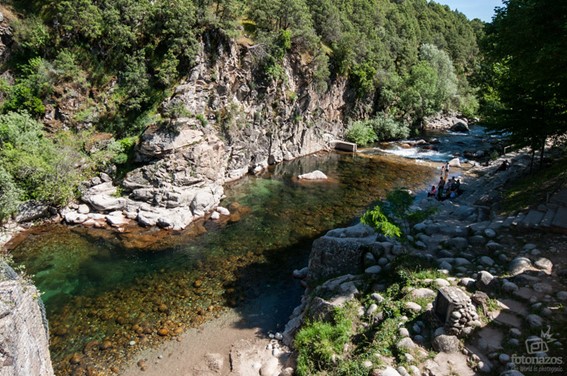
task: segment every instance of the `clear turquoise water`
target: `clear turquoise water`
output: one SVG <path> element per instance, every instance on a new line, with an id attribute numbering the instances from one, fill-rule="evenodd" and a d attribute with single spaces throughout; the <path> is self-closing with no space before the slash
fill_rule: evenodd
<path id="1" fill-rule="evenodd" d="M 414 189 L 425 189 L 436 170 L 426 165 L 393 157 L 375 156 L 368 157 L 346 154 L 320 153 L 276 166 L 260 176 L 248 176 L 227 186 L 223 207 L 238 203 L 240 208 L 234 222 L 220 224 L 207 221 L 181 232 L 132 229 L 131 233 L 122 234 L 98 229 L 71 228 L 60 225 L 37 228 L 11 251 L 16 262 L 25 265 L 43 295 L 51 328 L 51 350 L 57 374 L 71 374 L 78 365 L 70 365 L 69 358 L 75 352 L 83 352 L 81 366 L 88 365 L 103 370 L 133 353 L 126 343 L 133 340 L 144 346 L 154 344 L 163 338 L 156 333 L 160 329 L 167 329 L 166 338 L 191 326 L 197 325 L 220 312 L 227 306 L 244 306 L 250 298 L 275 288 L 292 290 L 298 285 L 290 277 L 291 271 L 306 264 L 311 242 L 327 230 L 353 222 L 372 201 L 382 198 L 391 189 L 404 186 Z M 326 182 L 300 182 L 296 176 L 319 168 L 331 178 Z M 298 293 L 294 293 L 289 303 L 289 311 L 279 313 L 287 316 L 298 302 Z M 113 347 L 100 351 L 97 343 L 106 341 Z"/>

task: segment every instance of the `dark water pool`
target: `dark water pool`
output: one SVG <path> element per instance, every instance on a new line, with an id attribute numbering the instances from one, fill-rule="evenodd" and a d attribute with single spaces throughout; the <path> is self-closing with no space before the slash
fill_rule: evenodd
<path id="1" fill-rule="evenodd" d="M 209 221 L 201 222 L 182 232 L 131 229 L 124 233 L 58 225 L 35 229 L 11 250 L 15 261 L 24 265 L 43 294 L 51 330 L 51 352 L 57 374 L 66 375 L 81 367 L 105 372 L 141 347 L 151 345 L 180 333 L 188 327 L 197 325 L 218 314 L 226 307 L 244 307 L 250 299 L 273 290 L 288 289 L 286 308 L 277 312 L 282 323 L 299 301 L 301 290 L 290 276 L 292 269 L 305 266 L 312 240 L 331 228 L 351 223 L 373 201 L 384 197 L 389 190 L 398 187 L 425 189 L 436 170 L 428 164 L 390 156 L 369 156 L 332 153 L 320 153 L 275 166 L 260 176 L 250 176 L 228 185 L 222 205 L 232 207 L 231 220 L 220 223 Z M 325 182 L 299 182 L 296 175 L 320 169 L 331 178 Z"/>

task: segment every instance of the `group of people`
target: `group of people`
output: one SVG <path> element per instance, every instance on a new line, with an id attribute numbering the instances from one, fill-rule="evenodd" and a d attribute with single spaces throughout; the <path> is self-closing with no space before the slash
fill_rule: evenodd
<path id="1" fill-rule="evenodd" d="M 460 187 L 461 183 L 460 179 L 456 179 L 454 176 L 449 179 L 449 173 L 450 167 L 448 162 L 442 166 L 441 170 L 441 174 L 439 182 L 437 186 L 432 185 L 431 189 L 428 193 L 428 197 L 433 197 L 439 200 L 443 200 L 449 198 L 454 198 L 458 196 L 461 192 Z"/>

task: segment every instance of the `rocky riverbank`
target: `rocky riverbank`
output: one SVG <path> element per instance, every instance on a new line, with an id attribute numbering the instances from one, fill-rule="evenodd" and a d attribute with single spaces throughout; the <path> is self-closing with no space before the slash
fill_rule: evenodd
<path id="1" fill-rule="evenodd" d="M 504 184 L 527 171 L 529 159 L 524 153 L 505 155 L 512 163 L 508 171 L 496 172 L 500 160 L 489 166 L 475 166 L 463 175 L 465 193 L 455 200 L 438 201 L 428 198 L 418 203 L 421 209 L 434 207 L 437 213 L 414 226 L 406 243 L 386 238 L 364 225 L 332 230 L 314 243 L 308 267 L 294 272 L 294 277 L 301 279 L 307 288 L 300 306 L 296 309 L 283 334 L 271 338 L 255 333 L 253 342 L 250 335 L 244 335 L 245 346 L 206 346 L 191 357 L 191 364 L 179 356 L 164 369 L 159 352 L 146 354 L 142 362 L 132 366 L 126 374 L 131 374 L 142 365 L 148 374 L 165 374 L 161 371 L 177 365 L 191 374 L 216 375 L 291 375 L 298 366 L 298 353 L 294 349 L 297 332 L 312 320 L 335 322 L 337 312 L 351 312 L 354 325 L 350 338 L 342 345 L 329 364 L 335 369 L 348 362 L 372 375 L 471 375 L 486 374 L 521 375 L 536 371 L 531 358 L 559 360 L 564 356 L 564 325 L 567 284 L 566 234 L 543 232 L 523 221 L 521 213 L 502 218 L 490 210 Z M 548 372 L 564 372 L 564 365 L 557 363 Z M 169 351 L 173 354 L 183 350 L 174 343 Z M 538 351 L 525 347 L 532 343 L 539 345 Z M 231 360 L 245 368 L 230 368 Z M 203 338 L 215 330 L 204 328 Z M 225 330 L 236 330 L 229 324 Z"/>
<path id="2" fill-rule="evenodd" d="M 24 279 L 3 261 L 0 261 L 0 333 L 3 333 L 0 337 L 0 373 L 4 376 L 34 375 L 41 376 L 50 376 L 54 375 L 48 347 L 49 341 L 49 330 L 43 306 L 40 299 L 38 290 L 28 281 Z"/>
<path id="3" fill-rule="evenodd" d="M 338 312 L 353 311 L 355 328 L 343 348 L 328 365 L 336 368 L 346 363 L 364 368 L 372 375 L 466 375 L 489 374 L 519 375 L 545 369 L 534 368 L 532 358 L 555 360 L 554 366 L 544 370 L 560 374 L 565 371 L 562 361 L 564 336 L 567 262 L 565 255 L 567 238 L 564 234 L 541 233 L 541 229 L 565 231 L 567 224 L 554 220 L 555 227 L 543 229 L 523 220 L 522 213 L 504 218 L 490 210 L 506 182 L 528 171 L 529 156 L 519 153 L 504 156 L 511 160 L 511 167 L 505 171 L 496 171 L 501 161 L 496 161 L 492 166 L 476 167 L 466 172 L 464 194 L 457 199 L 440 202 L 433 199 L 425 199 L 418 204 L 421 209 L 435 208 L 436 214 L 413 227 L 407 242 L 401 243 L 385 238 L 369 227 L 360 224 L 349 228 L 332 230 L 314 243 L 309 265 L 305 270 L 296 272 L 296 276 L 304 278 L 308 287 L 301 305 L 296 310 L 283 335 L 285 344 L 294 346 L 298 330 L 313 321 L 336 322 Z M 320 366 L 325 362 L 314 355 L 314 365 Z M 532 342 L 540 345 L 537 351 L 527 347 Z M 298 359 L 299 368 L 306 359 Z"/>

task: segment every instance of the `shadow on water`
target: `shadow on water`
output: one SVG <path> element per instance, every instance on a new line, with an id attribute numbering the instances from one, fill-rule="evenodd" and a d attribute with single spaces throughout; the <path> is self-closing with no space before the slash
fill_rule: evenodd
<path id="1" fill-rule="evenodd" d="M 372 201 L 384 197 L 389 190 L 401 186 L 423 190 L 435 171 L 429 164 L 394 157 L 349 155 L 334 153 L 320 153 L 272 167 L 260 176 L 249 176 L 228 185 L 223 205 L 231 208 L 232 216 L 219 222 L 202 221 L 181 232 L 134 228 L 122 233 L 99 229 L 71 228 L 59 225 L 34 230 L 11 251 L 17 263 L 24 264 L 41 291 L 46 304 L 51 331 L 51 351 L 57 375 L 70 375 L 77 366 L 69 364 L 73 353 L 82 353 L 81 367 L 88 364 L 105 368 L 131 355 L 141 347 L 152 346 L 218 315 L 227 307 L 235 307 L 242 315 L 241 327 L 260 327 L 264 332 L 280 330 L 295 306 L 299 304 L 302 290 L 298 282 L 291 278 L 292 270 L 306 266 L 312 241 L 330 229 L 351 223 Z M 297 175 L 315 170 L 324 171 L 330 179 L 324 182 L 304 182 L 297 179 Z M 133 348 L 128 345 L 133 341 L 137 344 Z"/>

